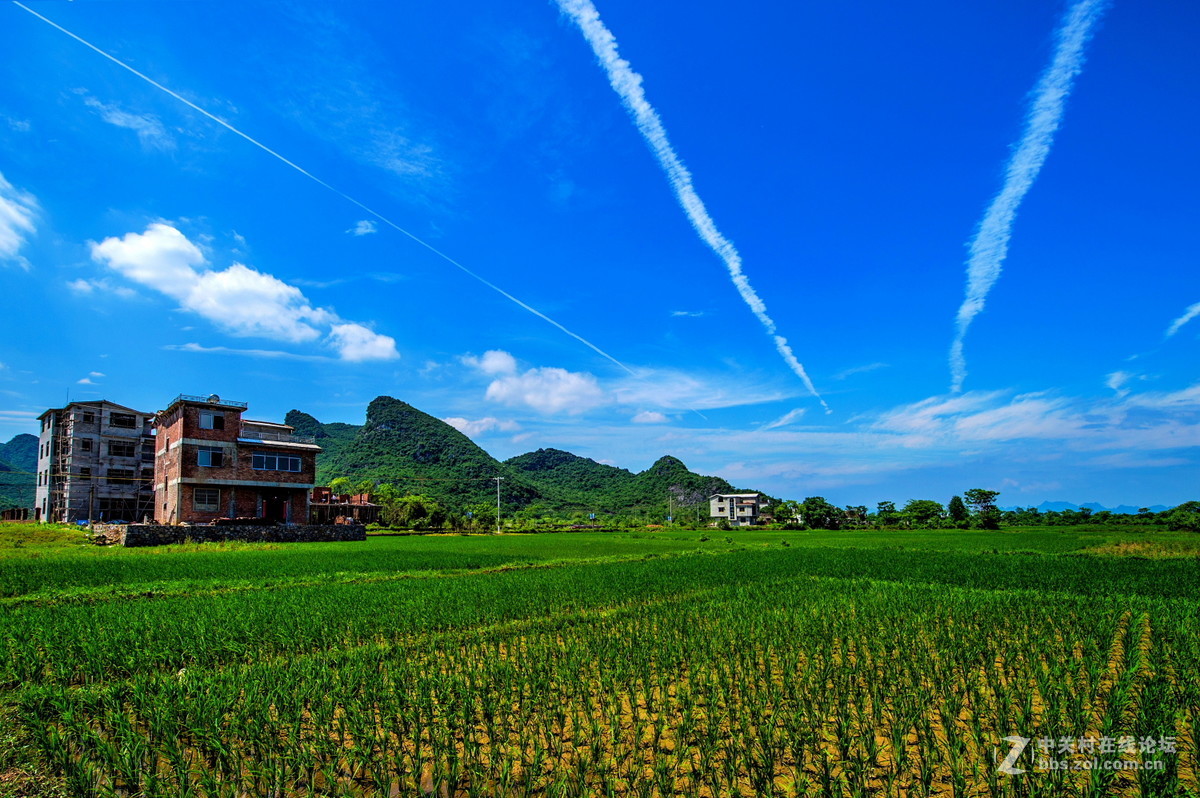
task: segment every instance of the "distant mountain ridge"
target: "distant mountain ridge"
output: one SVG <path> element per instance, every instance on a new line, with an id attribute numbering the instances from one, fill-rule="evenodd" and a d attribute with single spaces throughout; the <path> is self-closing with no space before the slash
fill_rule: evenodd
<path id="1" fill-rule="evenodd" d="M 291 410 L 284 420 L 300 434 L 312 435 L 324 449 L 317 459 L 317 482 L 324 485 L 337 476 L 355 480 L 373 479 L 394 484 L 403 492 L 424 494 L 456 510 L 475 503 L 495 503 L 495 477 L 501 476 L 504 504 L 559 510 L 610 512 L 635 508 L 664 509 L 671 499 L 679 505 L 697 505 L 714 492 L 733 492 L 733 487 L 723 478 L 694 474 L 676 457 L 665 456 L 638 474 L 557 449 L 541 449 L 500 462 L 451 425 L 393 397 L 379 396 L 369 404 L 363 426 L 340 423 L 325 424 L 301 410 Z"/>
<path id="2" fill-rule="evenodd" d="M 1109 507 L 1093 502 L 1085 503 L 1081 505 L 1063 501 L 1044 501 L 1034 508 L 1041 512 L 1051 512 L 1076 511 L 1086 508 L 1094 512 L 1107 511 L 1117 514 L 1137 514 L 1142 507 L 1130 505 L 1120 505 Z M 1160 512 L 1171 509 L 1171 506 L 1159 505 L 1153 505 L 1146 507 L 1152 512 Z M 1000 508 L 1004 510 L 1011 510 L 1030 507 L 1026 505 L 1014 505 Z"/>

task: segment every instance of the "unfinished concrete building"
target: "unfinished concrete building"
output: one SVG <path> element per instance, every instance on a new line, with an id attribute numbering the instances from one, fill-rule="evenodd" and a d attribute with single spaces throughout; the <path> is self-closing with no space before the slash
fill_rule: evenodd
<path id="1" fill-rule="evenodd" d="M 39 418 L 40 428 L 34 517 L 47 522 L 134 522 L 154 517 L 153 467 L 154 463 L 153 415 L 105 400 L 72 402 L 61 408 L 46 410 Z"/>
<path id="2" fill-rule="evenodd" d="M 315 486 L 315 458 L 321 450 L 312 437 L 295 434 L 292 426 L 243 418 L 247 403 L 223 400 L 215 395 L 207 397 L 180 395 L 155 416 L 156 455 L 154 459 L 154 516 L 160 523 L 206 523 L 226 519 L 252 519 L 260 521 L 304 524 L 308 522 L 309 491 Z"/>

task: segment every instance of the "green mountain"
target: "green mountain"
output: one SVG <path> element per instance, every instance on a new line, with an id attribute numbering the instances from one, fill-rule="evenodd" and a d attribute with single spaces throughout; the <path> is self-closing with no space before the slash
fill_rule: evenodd
<path id="1" fill-rule="evenodd" d="M 324 450 L 318 458 L 317 479 L 324 483 L 342 475 L 353 480 L 373 479 L 396 485 L 402 492 L 427 495 L 452 508 L 461 508 L 469 504 L 494 501 L 496 476 L 504 477 L 504 503 L 524 507 L 545 498 L 529 480 L 493 458 L 463 434 L 444 422 L 394 398 L 381 396 L 369 403 L 365 425 L 359 427 L 343 424 L 321 424 L 307 414 L 292 410 L 286 421 L 304 434 L 314 435 Z"/>
<path id="2" fill-rule="evenodd" d="M 721 478 L 704 476 L 693 473 L 677 458 L 665 455 L 645 471 L 635 474 L 627 470 L 604 464 L 557 449 L 541 449 L 506 460 L 505 464 L 531 477 L 548 493 L 554 494 L 569 504 L 611 512 L 640 508 L 659 508 L 668 506 L 671 501 L 682 507 L 699 505 L 714 493 L 734 492 L 732 486 Z"/>
<path id="3" fill-rule="evenodd" d="M 9 442 L 0 445 L 0 461 L 12 466 L 14 470 L 32 472 L 36 471 L 38 450 L 38 437 L 27 433 L 14 436 Z"/>
<path id="4" fill-rule="evenodd" d="M 452 508 L 495 501 L 495 476 L 503 477 L 503 502 L 508 506 L 541 508 L 550 511 L 597 511 L 606 513 L 645 510 L 658 512 L 672 501 L 678 506 L 699 506 L 713 493 L 734 491 L 724 479 L 692 473 L 678 458 L 664 456 L 643 472 L 635 473 L 556 449 L 541 449 L 500 462 L 452 426 L 394 398 L 380 396 L 369 404 L 365 425 L 323 424 L 311 415 L 298 410 L 289 411 L 285 421 L 299 433 L 313 436 L 324 449 L 317 459 L 317 480 L 320 485 L 342 475 L 355 481 L 372 479 L 396 485 L 401 492 L 427 495 Z"/>
<path id="5" fill-rule="evenodd" d="M 14 437 L 8 442 L 0 445 L 0 510 L 12 507 L 33 507 L 35 498 L 38 438 L 31 434 L 21 434 Z"/>

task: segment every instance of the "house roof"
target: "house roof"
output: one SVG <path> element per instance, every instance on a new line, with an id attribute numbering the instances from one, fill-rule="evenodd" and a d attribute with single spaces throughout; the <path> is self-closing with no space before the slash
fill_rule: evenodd
<path id="1" fill-rule="evenodd" d="M 731 499 L 750 498 L 755 499 L 760 498 L 762 494 L 758 493 L 743 493 L 739 494 L 712 494 L 709 498 L 726 498 Z"/>

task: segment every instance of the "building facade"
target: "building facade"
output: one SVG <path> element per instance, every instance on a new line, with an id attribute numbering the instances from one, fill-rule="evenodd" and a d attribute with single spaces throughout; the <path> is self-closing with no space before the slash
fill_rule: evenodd
<path id="1" fill-rule="evenodd" d="M 717 520 L 726 520 L 731 524 L 737 526 L 749 526 L 759 522 L 764 500 L 763 494 L 755 493 L 743 494 L 715 494 L 710 497 L 710 517 Z"/>
<path id="2" fill-rule="evenodd" d="M 320 449 L 311 437 L 296 435 L 289 425 L 244 419 L 247 403 L 225 401 L 216 396 L 203 397 L 180 395 L 155 417 L 154 503 L 155 517 L 161 523 L 206 523 L 225 518 L 256 519 L 281 523 L 308 523 L 309 492 L 315 485 L 315 459 Z"/>
<path id="3" fill-rule="evenodd" d="M 153 415 L 104 400 L 71 403 L 64 407 L 45 411 L 39 418 L 40 426 L 34 515 L 40 521 L 73 523 L 78 521 L 113 522 L 138 522 L 155 517 L 153 478 L 154 458 Z"/>

